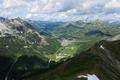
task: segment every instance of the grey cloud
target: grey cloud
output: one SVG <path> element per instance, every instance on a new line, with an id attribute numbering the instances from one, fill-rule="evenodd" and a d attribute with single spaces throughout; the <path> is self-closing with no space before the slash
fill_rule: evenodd
<path id="1" fill-rule="evenodd" d="M 2 2 L 4 3 L 1 3 L 0 10 L 1 11 L 0 16 L 5 16 L 12 17 L 21 16 L 25 18 L 30 18 L 46 20 L 52 20 L 50 19 L 57 20 L 68 20 L 83 19 L 87 17 L 94 17 L 94 19 L 98 18 L 105 17 L 104 15 L 109 15 L 109 19 L 111 15 L 112 18 L 112 13 L 116 13 L 116 15 L 119 15 L 120 11 L 120 1 L 118 0 L 18 0 L 8 0 L 8 2 L 5 0 L 0 0 L 0 2 Z M 10 11 L 9 12 L 9 13 L 6 12 Z M 114 6 L 111 6 L 112 5 Z"/>

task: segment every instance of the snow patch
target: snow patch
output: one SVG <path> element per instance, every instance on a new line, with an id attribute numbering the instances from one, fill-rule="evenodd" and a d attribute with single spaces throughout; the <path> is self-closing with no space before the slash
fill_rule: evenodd
<path id="1" fill-rule="evenodd" d="M 100 47 L 101 49 L 105 49 L 102 44 Z"/>
<path id="2" fill-rule="evenodd" d="M 88 78 L 88 80 L 99 80 L 97 76 L 94 74 L 92 75 L 88 74 L 86 75 L 80 75 L 76 77 L 79 78 L 83 78 L 81 77 Z"/>

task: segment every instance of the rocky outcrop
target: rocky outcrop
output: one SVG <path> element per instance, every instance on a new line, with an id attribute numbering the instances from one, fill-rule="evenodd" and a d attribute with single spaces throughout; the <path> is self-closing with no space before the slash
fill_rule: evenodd
<path id="1" fill-rule="evenodd" d="M 78 55 L 77 55 L 73 58 L 68 60 L 58 67 L 47 72 L 48 73 L 40 74 L 36 75 L 31 77 L 25 80 L 80 80 L 82 79 L 78 79 L 77 76 L 80 75 L 95 74 L 99 79 L 100 80 L 119 80 L 120 78 L 120 50 L 119 52 L 120 48 L 120 40 L 116 41 L 107 41 L 103 40 L 97 43 L 92 47 L 86 51 L 81 53 Z"/>

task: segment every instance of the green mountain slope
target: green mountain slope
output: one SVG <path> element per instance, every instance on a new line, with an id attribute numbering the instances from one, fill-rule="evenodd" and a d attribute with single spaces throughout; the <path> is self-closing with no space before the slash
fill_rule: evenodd
<path id="1" fill-rule="evenodd" d="M 120 67 L 119 61 L 120 63 L 119 55 L 120 57 L 120 50 L 119 52 L 120 46 L 119 47 L 120 43 L 119 39 L 118 41 L 107 41 L 101 40 L 103 41 L 98 42 L 92 47 L 76 56 L 64 62 L 64 63 L 57 67 L 51 70 L 50 71 L 43 74 L 33 75 L 34 76 L 27 78 L 29 79 L 24 79 L 27 80 L 85 80 L 81 78 L 79 78 L 76 76 L 82 75 L 93 74 L 97 75 L 100 80 L 119 80 L 120 78 L 120 74 L 119 76 L 120 70 L 119 65 Z"/>
<path id="2" fill-rule="evenodd" d="M 95 43 L 98 41 L 108 39 L 106 38 L 110 38 L 120 33 L 120 28 L 119 26 L 115 27 L 117 26 L 111 26 L 106 24 L 99 21 L 93 22 L 86 22 L 78 21 L 76 22 L 66 23 L 51 30 L 48 30 L 48 33 L 52 35 L 51 36 L 52 38 L 56 38 L 57 40 L 61 42 L 61 46 L 62 46 L 57 52 L 57 57 L 60 57 L 56 59 L 57 61 L 61 59 L 59 58 L 72 57 L 73 57 L 75 53 L 77 53 L 78 50 L 81 51 L 87 50 L 89 48 Z"/>
<path id="3" fill-rule="evenodd" d="M 43 73 L 49 70 L 50 69 L 55 67 L 60 65 L 61 64 L 65 61 L 72 58 L 77 55 L 79 55 L 79 53 L 85 51 L 91 47 L 95 43 L 98 41 L 110 38 L 120 33 L 119 26 L 115 27 L 116 26 L 110 26 L 100 22 L 84 22 L 80 21 L 68 23 L 66 23 L 63 25 L 46 30 L 44 32 L 40 30 L 41 31 L 36 30 L 35 26 L 33 26 L 28 22 L 19 18 L 14 18 L 16 19 L 10 19 L 0 20 L 0 55 L 1 59 L 0 61 L 1 65 L 0 74 L 0 79 L 3 80 L 7 79 L 10 80 L 12 79 L 17 80 L 21 80 L 21 78 L 32 75 L 33 74 L 39 72 Z"/>

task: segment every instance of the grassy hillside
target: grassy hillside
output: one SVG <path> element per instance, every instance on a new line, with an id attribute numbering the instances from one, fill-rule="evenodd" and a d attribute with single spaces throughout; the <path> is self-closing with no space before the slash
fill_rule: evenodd
<path id="1" fill-rule="evenodd" d="M 4 66 L 7 62 L 8 64 L 5 69 L 9 71 L 8 72 L 6 71 L 5 70 L 4 77 L 0 77 L 0 80 L 1 79 L 6 77 L 10 79 L 13 78 L 16 80 L 17 80 L 23 77 L 31 75 L 36 72 L 38 71 L 36 70 L 43 72 L 48 70 L 50 66 L 55 66 L 56 63 L 60 63 L 74 57 L 74 56 L 79 55 L 79 53 L 84 51 L 90 48 L 96 42 L 101 40 L 110 38 L 120 33 L 120 26 L 117 26 L 117 27 L 113 25 L 111 26 L 97 21 L 95 22 L 84 22 L 80 21 L 68 23 L 66 23 L 60 26 L 56 27 L 52 27 L 52 29 L 42 30 L 44 29 L 38 31 L 38 29 L 36 30 L 35 26 L 33 26 L 25 21 L 18 18 L 19 19 L 12 20 L 8 20 L 0 23 L 2 23 L 3 24 L 11 30 L 12 34 L 4 33 L 4 30 L 0 35 L 0 57 L 4 58 L 3 59 L 3 61 L 0 61 L 4 64 L 1 67 L 2 70 Z M 7 58 L 11 59 L 6 61 L 5 59 L 9 59 Z M 9 70 L 8 67 L 7 67 L 9 65 Z M 2 73 L 3 71 L 0 72 Z M 17 20 L 17 24 L 16 22 Z"/>

